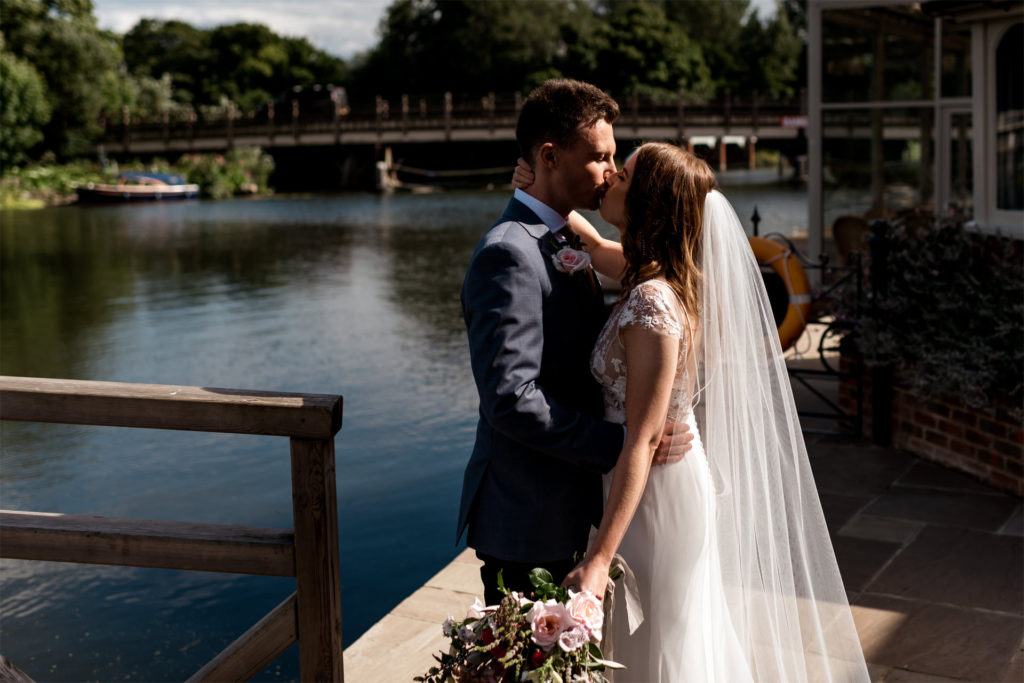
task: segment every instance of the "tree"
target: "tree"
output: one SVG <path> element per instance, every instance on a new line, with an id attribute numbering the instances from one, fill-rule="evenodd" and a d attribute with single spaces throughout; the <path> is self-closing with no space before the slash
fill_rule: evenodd
<path id="1" fill-rule="evenodd" d="M 159 79 L 168 74 L 174 87 L 173 96 L 175 101 L 186 105 L 195 103 L 203 99 L 203 85 L 210 71 L 213 57 L 209 44 L 210 32 L 198 29 L 182 21 L 171 20 L 167 21 L 143 18 L 123 37 L 123 47 L 126 64 L 133 75 Z"/>
<path id="2" fill-rule="evenodd" d="M 740 89 L 747 92 L 755 90 L 775 98 L 794 95 L 802 50 L 805 45 L 791 25 L 786 12 L 778 11 L 773 19 L 763 23 L 755 17 L 751 18 L 741 31 L 737 76 L 735 82 Z"/>
<path id="3" fill-rule="evenodd" d="M 596 42 L 597 68 L 590 78 L 618 96 L 639 94 L 665 99 L 675 99 L 681 89 L 691 100 L 703 100 L 712 94 L 714 83 L 700 48 L 678 24 L 669 20 L 663 8 L 655 3 L 634 1 L 616 3 L 608 14 L 604 26 L 590 39 Z"/>
<path id="4" fill-rule="evenodd" d="M 103 100 L 106 89 L 97 87 L 97 83 L 107 76 L 118 62 L 119 54 L 116 37 L 97 28 L 90 0 L 4 0 L 2 27 L 7 47 L 13 55 L 32 64 L 45 81 L 47 100 L 52 112 L 51 120 L 43 128 L 45 147 L 65 157 L 89 153 L 101 130 L 99 120 L 101 111 L 111 106 Z"/>
<path id="5" fill-rule="evenodd" d="M 30 150 L 44 139 L 41 128 L 50 120 L 50 108 L 45 96 L 45 86 L 42 78 L 31 65 L 3 50 L 0 41 L 0 171 L 25 162 Z"/>
<path id="6" fill-rule="evenodd" d="M 544 2 L 518 2 L 514 0 L 493 0 L 489 2 L 470 0 L 396 0 L 388 8 L 380 24 L 381 42 L 363 58 L 363 64 L 355 76 L 354 89 L 361 98 L 378 94 L 392 95 L 404 92 L 421 93 L 452 91 L 470 94 L 481 94 L 496 90 L 518 89 L 545 76 L 559 75 L 558 62 L 567 49 L 562 38 L 562 27 L 572 20 L 579 4 L 563 0 Z"/>
<path id="7" fill-rule="evenodd" d="M 183 22 L 142 19 L 126 34 L 124 40 L 125 58 L 131 72 L 137 78 L 161 79 L 167 74 L 172 81 L 174 102 L 195 106 L 201 110 L 229 101 L 242 110 L 252 111 L 273 98 L 280 98 L 297 87 L 304 88 L 319 83 L 341 84 L 348 75 L 345 62 L 316 48 L 305 38 L 281 37 L 264 25 L 243 23 L 222 26 L 207 30 L 197 29 Z"/>

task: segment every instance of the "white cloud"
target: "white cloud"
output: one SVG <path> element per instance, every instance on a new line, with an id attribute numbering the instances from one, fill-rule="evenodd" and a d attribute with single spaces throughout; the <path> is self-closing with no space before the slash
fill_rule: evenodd
<path id="1" fill-rule="evenodd" d="M 142 18 L 175 19 L 203 28 L 239 22 L 260 23 L 283 35 L 306 37 L 316 46 L 332 54 L 348 57 L 375 44 L 378 38 L 376 31 L 380 17 L 391 0 L 210 0 L 205 2 L 197 0 L 95 0 L 95 11 L 100 27 L 122 33 L 127 32 Z"/>

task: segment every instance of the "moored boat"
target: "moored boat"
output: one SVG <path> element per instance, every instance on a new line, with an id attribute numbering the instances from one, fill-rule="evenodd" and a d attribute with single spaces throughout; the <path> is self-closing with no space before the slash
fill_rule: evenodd
<path id="1" fill-rule="evenodd" d="M 118 175 L 117 184 L 101 184 L 91 183 L 77 188 L 78 201 L 82 203 L 103 202 L 149 201 L 198 198 L 200 187 L 196 184 L 186 183 L 182 176 L 173 174 L 134 172 L 125 172 Z"/>

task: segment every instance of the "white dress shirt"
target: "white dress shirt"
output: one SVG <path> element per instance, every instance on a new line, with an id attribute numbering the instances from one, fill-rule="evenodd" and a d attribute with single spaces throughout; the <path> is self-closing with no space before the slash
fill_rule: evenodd
<path id="1" fill-rule="evenodd" d="M 567 224 L 567 217 L 562 215 L 538 199 L 529 194 L 520 188 L 516 188 L 514 192 L 514 198 L 523 203 L 535 213 L 552 233 L 556 233 Z"/>

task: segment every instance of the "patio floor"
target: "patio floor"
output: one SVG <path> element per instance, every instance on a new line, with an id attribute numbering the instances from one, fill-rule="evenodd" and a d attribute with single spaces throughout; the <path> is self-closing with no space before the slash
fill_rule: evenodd
<path id="1" fill-rule="evenodd" d="M 938 683 L 946 681 L 1021 683 L 1024 679 L 1024 525 L 1021 499 L 1001 492 L 956 471 L 936 465 L 899 450 L 875 446 L 861 438 L 848 435 L 806 435 L 807 448 L 834 547 L 873 681 L 892 683 Z M 482 590 L 476 557 L 468 549 L 356 641 L 345 652 L 346 678 L 361 682 L 408 681 L 427 670 L 433 663 L 431 655 L 443 647 L 440 624 L 449 614 L 461 616 Z M 795 385 L 798 406 L 808 407 L 817 400 L 807 391 Z M 833 390 L 826 381 L 818 385 L 827 396 Z M 790 358 L 791 366 L 807 362 Z"/>

